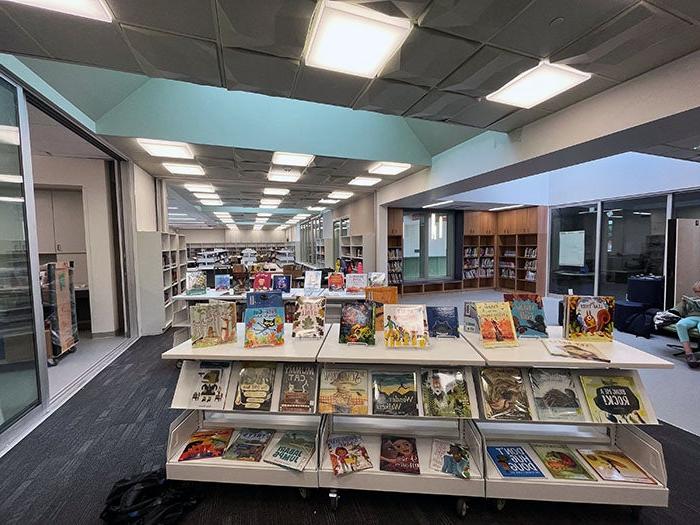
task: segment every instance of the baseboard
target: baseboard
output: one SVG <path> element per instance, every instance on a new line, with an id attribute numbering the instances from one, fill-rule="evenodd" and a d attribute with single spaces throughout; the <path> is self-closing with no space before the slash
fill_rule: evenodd
<path id="1" fill-rule="evenodd" d="M 89 337 L 93 339 L 109 338 L 114 337 L 118 335 L 118 331 L 111 331 L 109 332 L 89 333 Z"/>

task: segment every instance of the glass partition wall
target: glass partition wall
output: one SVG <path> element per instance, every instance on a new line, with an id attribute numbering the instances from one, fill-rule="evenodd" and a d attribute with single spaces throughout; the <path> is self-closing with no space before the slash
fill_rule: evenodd
<path id="1" fill-rule="evenodd" d="M 425 280 L 438 280 L 452 277 L 454 273 L 454 213 L 446 211 L 405 211 L 403 219 L 403 276 L 405 282 Z"/>
<path id="2" fill-rule="evenodd" d="M 549 293 L 566 295 L 570 289 L 576 294 L 589 295 L 594 293 L 598 203 L 587 205 L 551 209 L 550 242 L 550 272 Z"/>

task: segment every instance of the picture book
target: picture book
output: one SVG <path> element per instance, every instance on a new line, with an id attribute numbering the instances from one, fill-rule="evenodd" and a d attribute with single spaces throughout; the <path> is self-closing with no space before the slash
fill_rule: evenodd
<path id="1" fill-rule="evenodd" d="M 189 307 L 190 325 L 192 348 L 201 348 L 235 342 L 237 338 L 236 324 L 237 314 L 235 301 L 212 301 L 208 303 L 195 304 Z"/>
<path id="2" fill-rule="evenodd" d="M 229 292 L 231 285 L 231 276 L 227 274 L 220 275 L 215 275 L 215 290 L 219 292 Z"/>
<path id="3" fill-rule="evenodd" d="M 430 337 L 439 337 L 458 338 L 458 329 L 459 323 L 457 307 L 451 306 L 426 306 L 427 312 L 428 331 Z"/>
<path id="4" fill-rule="evenodd" d="M 204 429 L 194 432 L 190 438 L 184 450 L 179 457 L 177 461 L 183 461 L 208 458 L 214 458 L 221 457 L 228 444 L 233 432 L 233 428 L 222 428 L 209 430 Z"/>
<path id="5" fill-rule="evenodd" d="M 464 304 L 464 329 L 466 333 L 479 333 L 479 320 L 478 315 L 476 309 L 476 303 L 471 301 L 466 301 Z"/>
<path id="6" fill-rule="evenodd" d="M 442 439 L 433 439 L 432 443 L 430 468 L 436 471 L 452 475 L 459 478 L 466 479 L 470 479 L 470 459 L 468 449 L 464 444 Z"/>
<path id="7" fill-rule="evenodd" d="M 497 446 L 488 446 L 487 451 L 492 461 L 499 471 L 502 477 L 509 478 L 523 478 L 528 477 L 543 478 L 544 475 L 527 453 L 523 447 L 517 446 L 510 447 L 506 446 L 501 447 Z"/>
<path id="8" fill-rule="evenodd" d="M 408 347 L 423 348 L 429 346 L 425 305 L 407 305 L 385 304 L 383 308 L 384 312 L 384 329 L 383 333 L 385 346 L 390 347 Z"/>
<path id="9" fill-rule="evenodd" d="M 223 459 L 252 462 L 260 462 L 263 456 L 265 450 L 275 433 L 274 429 L 263 429 L 245 428 L 239 430 L 229 446 L 223 454 Z"/>
<path id="10" fill-rule="evenodd" d="M 317 270 L 307 270 L 305 272 L 304 283 L 303 287 L 306 295 L 308 290 L 310 292 L 321 289 L 322 272 Z"/>
<path id="11" fill-rule="evenodd" d="M 285 467 L 297 471 L 303 471 L 314 453 L 316 448 L 315 433 L 311 432 L 297 431 L 286 431 L 277 443 L 269 448 L 264 457 L 265 462 Z"/>
<path id="12" fill-rule="evenodd" d="M 650 424 L 654 423 L 645 405 L 638 386 L 636 385 L 634 377 L 625 375 L 611 376 L 604 375 L 598 376 L 591 376 L 581 375 L 580 380 L 593 422 L 601 423 Z"/>
<path id="13" fill-rule="evenodd" d="M 337 369 L 324 367 L 320 372 L 319 403 L 319 413 L 328 413 L 362 415 L 368 414 L 368 377 L 367 370 L 359 369 Z"/>
<path id="14" fill-rule="evenodd" d="M 613 341 L 613 325 L 615 302 L 614 296 L 583 296 L 569 295 L 564 297 L 564 327 L 563 334 L 565 339 L 609 342 Z"/>
<path id="15" fill-rule="evenodd" d="M 363 292 L 366 287 L 368 282 L 367 278 L 367 274 L 361 273 L 348 273 L 345 278 L 345 285 L 347 293 L 356 293 Z"/>
<path id="16" fill-rule="evenodd" d="M 206 275 L 204 271 L 192 270 L 188 270 L 186 273 L 186 295 L 206 295 L 207 287 Z"/>
<path id="17" fill-rule="evenodd" d="M 270 273 L 264 272 L 259 272 L 254 275 L 253 284 L 253 289 L 256 291 L 266 291 L 272 289 L 272 278 Z"/>
<path id="18" fill-rule="evenodd" d="M 486 418 L 502 420 L 531 420 L 530 408 L 521 371 L 516 368 L 483 368 L 480 373 L 482 386 L 481 391 Z"/>
<path id="19" fill-rule="evenodd" d="M 340 343 L 354 344 L 375 345 L 375 306 L 373 302 L 367 301 L 343 302 L 341 309 L 340 331 L 339 340 Z"/>
<path id="20" fill-rule="evenodd" d="M 578 460 L 574 452 L 567 445 L 553 444 L 532 444 L 531 446 L 552 476 L 557 479 L 591 481 L 596 481 L 594 477 L 590 475 L 583 465 Z"/>
<path id="21" fill-rule="evenodd" d="M 412 474 L 420 474 L 420 466 L 415 437 L 391 436 L 382 435 L 381 440 L 380 465 L 380 470 L 385 471 Z"/>
<path id="22" fill-rule="evenodd" d="M 543 342 L 549 353 L 555 356 L 609 363 L 610 359 L 606 356 L 604 352 L 593 343 L 586 342 L 578 340 L 574 341 L 565 339 L 552 339 Z"/>
<path id="23" fill-rule="evenodd" d="M 615 450 L 581 449 L 577 449 L 578 452 L 603 480 L 608 481 L 615 481 L 648 484 L 656 484 L 656 481 L 651 477 L 631 459 L 621 452 Z"/>
<path id="24" fill-rule="evenodd" d="M 282 381 L 280 393 L 279 408 L 279 412 L 308 413 L 314 413 L 316 393 L 316 365 L 313 363 L 285 363 L 282 374 Z"/>
<path id="25" fill-rule="evenodd" d="M 247 307 L 244 313 L 245 335 L 244 348 L 253 348 L 265 346 L 282 346 L 284 343 L 284 307 Z"/>
<path id="26" fill-rule="evenodd" d="M 543 305 L 542 298 L 536 294 L 512 294 L 506 293 L 503 300 L 509 303 L 517 337 L 527 337 L 544 338 L 548 337 Z"/>
<path id="27" fill-rule="evenodd" d="M 421 382 L 424 416 L 453 417 L 463 417 L 468 418 L 473 417 L 471 407 L 467 385 L 463 369 L 455 368 L 443 368 L 439 369 L 421 369 Z"/>
<path id="28" fill-rule="evenodd" d="M 249 410 L 270 411 L 271 402 L 273 391 L 276 369 L 276 363 L 254 362 L 243 362 L 241 366 L 237 390 L 234 402 L 234 409 L 245 410 Z"/>
<path id="29" fill-rule="evenodd" d="M 248 275 L 245 273 L 241 274 L 236 274 L 232 276 L 231 285 L 231 289 L 234 294 L 241 294 L 246 293 L 249 289 L 249 282 Z"/>
<path id="30" fill-rule="evenodd" d="M 307 338 L 322 338 L 324 335 L 324 326 L 326 302 L 326 297 L 312 297 L 298 296 L 296 302 L 296 309 L 293 315 L 293 324 L 292 337 Z"/>
<path id="31" fill-rule="evenodd" d="M 368 286 L 373 287 L 382 287 L 387 285 L 387 277 L 385 272 L 370 272 L 368 278 Z"/>
<path id="32" fill-rule="evenodd" d="M 344 290 L 344 286 L 345 280 L 343 273 L 339 272 L 335 272 L 328 275 L 328 292 L 339 292 Z"/>
<path id="33" fill-rule="evenodd" d="M 286 275 L 277 274 L 272 276 L 272 290 L 278 290 L 284 293 L 289 293 L 291 289 L 291 275 Z"/>
<path id="34" fill-rule="evenodd" d="M 271 291 L 258 291 L 248 292 L 246 295 L 246 305 L 249 307 L 283 307 L 284 303 L 281 291 L 277 290 Z"/>
<path id="35" fill-rule="evenodd" d="M 475 304 L 478 317 L 482 344 L 486 348 L 518 346 L 513 320 L 508 303 L 504 302 L 480 302 Z"/>
<path id="36" fill-rule="evenodd" d="M 189 409 L 223 410 L 231 372 L 230 362 L 186 361 L 183 365 L 176 391 L 186 387 L 189 391 L 187 403 Z"/>
<path id="37" fill-rule="evenodd" d="M 393 415 L 402 416 L 419 416 L 415 372 L 410 372 L 391 373 L 387 372 L 372 372 L 373 414 Z"/>
<path id="38" fill-rule="evenodd" d="M 571 371 L 563 369 L 530 369 L 529 373 L 537 416 L 541 420 L 551 420 L 584 421 L 584 414 Z"/>
<path id="39" fill-rule="evenodd" d="M 372 468 L 373 467 L 361 436 L 356 434 L 348 435 L 330 435 L 327 441 L 327 445 L 332 467 L 335 475 L 340 475 Z"/>

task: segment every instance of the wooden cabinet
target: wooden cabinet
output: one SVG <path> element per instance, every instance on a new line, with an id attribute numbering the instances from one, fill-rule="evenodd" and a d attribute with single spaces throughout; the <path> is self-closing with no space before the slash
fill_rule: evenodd
<path id="1" fill-rule="evenodd" d="M 479 212 L 464 212 L 464 235 L 477 235 L 480 233 L 479 230 L 480 225 L 479 222 Z"/>
<path id="2" fill-rule="evenodd" d="M 484 211 L 479 213 L 479 235 L 494 235 L 496 231 L 497 218 L 495 212 Z"/>
<path id="3" fill-rule="evenodd" d="M 514 212 L 517 210 L 506 210 L 498 213 L 497 224 L 497 233 L 501 235 L 507 235 L 516 233 L 516 215 Z"/>
<path id="4" fill-rule="evenodd" d="M 388 231 L 388 235 L 395 236 L 403 236 L 403 210 L 396 208 L 390 208 L 386 211 L 388 211 L 387 227 Z"/>

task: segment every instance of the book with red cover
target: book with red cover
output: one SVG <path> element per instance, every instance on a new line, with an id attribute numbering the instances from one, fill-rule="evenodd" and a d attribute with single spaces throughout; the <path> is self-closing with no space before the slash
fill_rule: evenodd
<path id="1" fill-rule="evenodd" d="M 254 276 L 253 285 L 253 289 L 257 291 L 258 290 L 271 290 L 272 284 L 272 279 L 271 274 L 263 272 L 259 272 Z"/>

